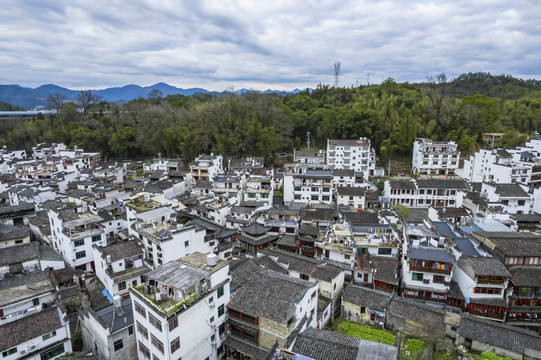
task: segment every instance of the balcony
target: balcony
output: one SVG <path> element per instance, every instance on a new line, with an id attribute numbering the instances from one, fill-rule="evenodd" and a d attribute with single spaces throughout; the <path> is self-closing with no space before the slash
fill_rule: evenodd
<path id="1" fill-rule="evenodd" d="M 427 272 L 441 274 L 450 274 L 452 270 L 448 269 L 436 269 L 432 267 L 419 267 L 412 265 L 410 265 L 409 269 L 411 270 L 409 271 L 423 272 Z"/>

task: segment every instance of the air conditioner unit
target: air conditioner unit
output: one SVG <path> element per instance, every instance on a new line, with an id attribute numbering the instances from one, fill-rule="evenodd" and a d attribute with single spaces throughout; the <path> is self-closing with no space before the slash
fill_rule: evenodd
<path id="1" fill-rule="evenodd" d="M 37 346 L 38 345 L 33 345 L 29 348 L 32 350 L 34 350 Z"/>

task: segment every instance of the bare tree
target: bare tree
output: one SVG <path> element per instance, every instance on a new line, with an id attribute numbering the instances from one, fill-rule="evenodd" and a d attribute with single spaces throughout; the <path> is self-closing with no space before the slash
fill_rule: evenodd
<path id="1" fill-rule="evenodd" d="M 81 106 L 82 110 L 85 115 L 90 107 L 95 104 L 101 100 L 101 96 L 94 94 L 89 90 L 84 91 L 83 89 L 77 96 L 76 99 L 77 103 Z"/>
<path id="2" fill-rule="evenodd" d="M 50 110 L 56 110 L 56 114 L 58 115 L 61 107 L 66 97 L 65 95 L 57 92 L 53 94 L 49 94 L 47 98 L 47 108 Z"/>
<path id="3" fill-rule="evenodd" d="M 426 93 L 432 105 L 436 115 L 436 119 L 439 125 L 444 125 L 443 120 L 444 104 L 445 98 L 448 94 L 451 83 L 448 82 L 445 73 L 442 73 L 435 76 L 431 76 L 427 77 L 427 89 Z"/>
<path id="4" fill-rule="evenodd" d="M 153 100 L 151 101 L 155 104 L 159 104 L 160 101 L 163 95 L 163 94 L 159 89 L 155 88 L 154 88 L 149 92 L 148 97 L 148 99 Z"/>

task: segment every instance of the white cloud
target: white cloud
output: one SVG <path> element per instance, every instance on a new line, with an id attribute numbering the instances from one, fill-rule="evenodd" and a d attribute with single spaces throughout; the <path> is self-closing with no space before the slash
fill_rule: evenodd
<path id="1" fill-rule="evenodd" d="M 466 1 L 444 2 L 418 1 L 253 1 L 94 1 L 24 2 L 5 0 L 0 14 L 0 83 L 18 83 L 24 86 L 38 86 L 45 83 L 53 83 L 72 88 L 99 88 L 129 84 L 150 85 L 160 81 L 181 87 L 204 87 L 214 90 L 222 90 L 229 86 L 265 89 L 285 89 L 314 87 L 319 83 L 333 83 L 333 62 L 340 61 L 342 65 L 341 84 L 345 86 L 365 82 L 369 73 L 372 84 L 391 77 L 398 81 L 422 81 L 429 75 L 445 71 L 451 78 L 465 72 L 488 71 L 495 74 L 509 73 L 515 76 L 541 78 L 538 61 L 541 50 L 541 26 L 538 20 L 541 10 L 536 1 Z"/>

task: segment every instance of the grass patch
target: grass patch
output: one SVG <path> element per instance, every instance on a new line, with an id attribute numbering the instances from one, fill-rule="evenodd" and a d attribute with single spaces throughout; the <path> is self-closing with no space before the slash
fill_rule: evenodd
<path id="1" fill-rule="evenodd" d="M 394 346 L 395 344 L 395 335 L 386 331 L 373 328 L 350 321 L 343 319 L 339 319 L 336 324 L 334 330 L 336 332 L 346 334 L 350 336 Z"/>
<path id="2" fill-rule="evenodd" d="M 404 343 L 404 352 L 400 354 L 401 359 L 416 360 L 421 359 L 427 347 L 426 342 L 420 339 L 406 339 Z"/>

